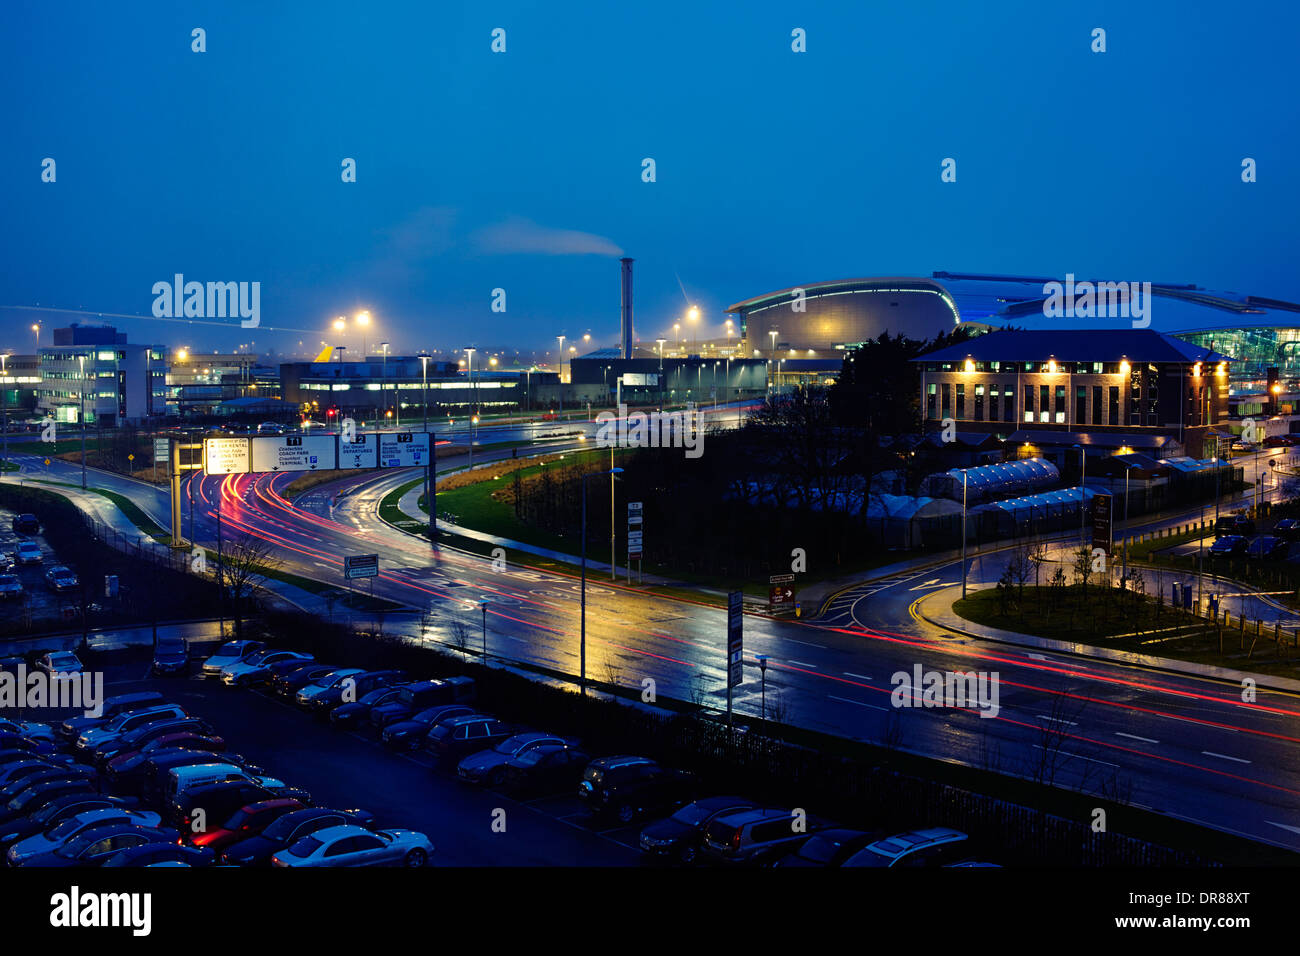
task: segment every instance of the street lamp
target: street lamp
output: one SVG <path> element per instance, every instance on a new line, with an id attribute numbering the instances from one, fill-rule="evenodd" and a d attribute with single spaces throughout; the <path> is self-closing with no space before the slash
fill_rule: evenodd
<path id="1" fill-rule="evenodd" d="M 371 318 L 368 311 L 362 311 L 355 316 L 356 323 L 363 329 L 362 334 L 362 351 L 361 358 L 363 362 L 367 356 L 365 330 L 371 323 Z"/>
<path id="2" fill-rule="evenodd" d="M 0 406 L 3 416 L 3 454 L 1 459 L 4 467 L 0 469 L 0 478 L 3 478 L 4 470 L 8 464 L 8 453 L 7 440 L 8 434 L 7 411 L 7 374 L 5 363 L 9 355 L 5 353 L 0 353 Z"/>
<path id="3" fill-rule="evenodd" d="M 700 314 L 698 307 L 692 306 L 689 310 L 687 315 L 688 319 L 693 325 L 692 333 L 693 351 L 698 351 L 698 322 Z"/>
<path id="4" fill-rule="evenodd" d="M 379 343 L 379 347 L 383 349 L 383 359 L 381 365 L 381 397 L 386 415 L 388 410 L 386 375 L 386 361 L 389 348 L 389 344 L 387 341 Z M 363 360 L 365 351 L 363 344 Z M 400 416 L 398 423 L 400 425 Z"/>
<path id="5" fill-rule="evenodd" d="M 560 418 L 562 421 L 564 416 L 563 405 L 563 397 L 564 391 L 563 387 L 564 381 L 563 371 L 564 353 L 564 341 L 566 336 L 562 334 L 558 336 L 559 344 L 559 400 Z"/>
<path id="6" fill-rule="evenodd" d="M 768 332 L 772 342 L 771 349 L 773 373 L 774 373 L 773 384 L 774 390 L 776 385 L 775 373 L 776 369 L 775 357 L 776 341 L 779 334 L 779 330 L 773 329 Z"/>
<path id="7" fill-rule="evenodd" d="M 468 371 L 472 410 L 470 415 L 471 427 L 469 438 L 469 455 L 468 464 L 472 469 L 472 460 L 474 437 L 473 425 L 477 420 L 477 404 L 474 391 L 473 368 L 472 360 L 476 347 L 467 347 L 465 351 L 468 359 Z"/>
<path id="8" fill-rule="evenodd" d="M 967 563 L 966 559 L 967 539 L 966 519 L 967 515 L 967 469 L 962 469 L 962 476 L 963 487 L 962 502 L 961 541 L 962 585 L 962 598 L 965 599 L 967 595 Z"/>
<path id="9" fill-rule="evenodd" d="M 488 602 L 484 601 L 480 603 L 480 607 L 482 614 L 482 660 L 486 664 L 487 656 L 486 631 L 486 615 L 488 606 Z"/>
<path id="10" fill-rule="evenodd" d="M 1086 450 L 1082 444 L 1076 444 L 1072 446 L 1080 451 L 1081 465 L 1080 499 L 1081 543 L 1081 548 L 1087 549 L 1086 515 L 1085 500 L 1086 476 Z"/>
<path id="11" fill-rule="evenodd" d="M 761 680 L 761 710 L 762 720 L 766 722 L 765 699 L 765 675 L 767 663 L 769 655 L 760 654 L 755 656 L 760 666 Z"/>
<path id="12" fill-rule="evenodd" d="M 436 543 L 436 504 L 434 498 L 431 494 L 431 476 L 436 463 L 436 451 L 433 439 L 428 437 L 428 460 L 426 466 L 424 480 L 424 493 L 429 519 L 429 534 L 431 543 Z M 427 437 L 429 431 L 428 422 L 427 363 L 431 356 L 422 351 L 419 356 L 422 368 L 422 392 L 423 430 Z"/>
<path id="13" fill-rule="evenodd" d="M 585 588 L 586 584 L 587 524 L 587 506 L 586 483 L 589 478 L 602 477 L 607 474 L 613 477 L 623 472 L 622 467 L 614 467 L 605 471 L 591 473 L 582 475 L 581 530 L 581 583 L 580 587 L 581 597 L 580 626 L 580 686 L 584 695 L 586 688 L 586 646 L 585 631 L 586 605 Z M 614 555 L 611 553 L 611 566 L 614 562 Z"/>
<path id="14" fill-rule="evenodd" d="M 84 491 L 87 487 L 86 468 L 84 399 L 85 386 L 84 363 L 85 358 L 84 354 L 78 354 L 80 380 L 79 385 L 79 419 L 81 431 L 81 451 L 82 481 L 81 486 Z"/>
<path id="15" fill-rule="evenodd" d="M 37 351 L 39 352 L 40 344 L 40 322 L 32 324 L 31 329 L 35 334 Z"/>

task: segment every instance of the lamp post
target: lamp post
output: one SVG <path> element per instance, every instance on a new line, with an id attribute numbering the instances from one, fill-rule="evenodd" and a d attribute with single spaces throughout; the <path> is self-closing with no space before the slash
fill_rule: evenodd
<path id="1" fill-rule="evenodd" d="M 82 477 L 81 486 L 84 491 L 87 487 L 86 471 L 85 430 L 84 397 L 85 387 L 84 362 L 85 355 L 77 355 L 79 366 L 80 381 L 79 386 L 79 420 L 81 432 L 81 455 Z"/>
<path id="2" fill-rule="evenodd" d="M 587 506 L 586 483 L 589 478 L 611 474 L 611 481 L 615 475 L 622 473 L 623 468 L 612 468 L 605 472 L 598 472 L 582 475 L 581 535 L 580 634 L 580 686 L 584 696 L 586 689 L 586 641 L 585 636 L 586 602 L 585 598 L 587 541 Z"/>
<path id="3" fill-rule="evenodd" d="M 962 598 L 965 599 L 967 595 L 967 564 L 966 560 L 967 538 L 966 522 L 967 516 L 967 470 L 963 468 L 962 473 L 963 486 L 962 503 L 961 536 L 962 587 Z"/>
<path id="4" fill-rule="evenodd" d="M 688 318 L 692 326 L 692 351 L 698 354 L 698 323 L 700 312 L 697 307 L 693 306 L 688 310 Z"/>
<path id="5" fill-rule="evenodd" d="M 488 606 L 488 602 L 484 601 L 480 603 L 480 607 L 482 614 L 482 660 L 486 664 L 487 656 L 486 631 L 486 615 Z"/>
<path id="6" fill-rule="evenodd" d="M 4 366 L 9 354 L 0 354 L 0 405 L 3 415 L 3 452 L 1 460 L 4 468 L 0 468 L 0 478 L 3 478 L 8 462 L 8 451 L 7 442 L 8 434 L 7 411 L 7 381 L 3 380 L 7 378 L 7 372 Z"/>
<path id="7" fill-rule="evenodd" d="M 1081 498 L 1080 502 L 1081 540 L 1081 548 L 1087 548 L 1086 519 L 1085 497 L 1086 475 L 1086 452 L 1084 446 L 1077 444 L 1072 447 L 1079 448 L 1081 459 L 1081 475 L 1080 490 Z"/>
<path id="8" fill-rule="evenodd" d="M 564 417 L 563 400 L 564 388 L 563 390 L 564 379 L 563 372 L 565 335 L 558 335 L 559 345 L 559 415 L 561 422 Z"/>
<path id="9" fill-rule="evenodd" d="M 370 325 L 371 319 L 368 311 L 362 311 L 355 316 L 355 320 L 358 326 L 362 328 L 361 336 L 362 342 L 362 349 L 361 360 L 365 361 L 367 354 L 365 329 Z"/>
<path id="10" fill-rule="evenodd" d="M 766 722 L 765 701 L 765 675 L 768 658 L 768 655 L 755 655 L 760 667 L 761 681 L 761 719 Z"/>
<path id="11" fill-rule="evenodd" d="M 1130 470 L 1134 467 L 1132 464 L 1125 464 L 1125 498 L 1124 521 L 1123 569 L 1122 574 L 1125 582 L 1127 579 L 1128 524 L 1129 490 Z"/>
<path id="12" fill-rule="evenodd" d="M 32 324 L 31 329 L 35 335 L 37 353 L 39 353 L 40 343 L 40 330 L 41 326 L 39 322 Z"/>
<path id="13" fill-rule="evenodd" d="M 429 535 L 431 544 L 436 544 L 436 505 L 434 492 L 433 475 L 436 462 L 436 450 L 434 438 L 430 436 L 426 439 L 428 443 L 428 460 L 426 464 L 424 480 L 424 492 L 429 524 Z M 428 422 L 427 363 L 432 356 L 422 351 L 419 356 L 422 369 L 422 391 L 423 431 L 427 436 L 429 431 Z"/>

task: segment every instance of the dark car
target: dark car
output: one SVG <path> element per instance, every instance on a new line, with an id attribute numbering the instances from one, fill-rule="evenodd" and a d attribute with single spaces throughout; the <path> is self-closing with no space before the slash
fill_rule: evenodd
<path id="1" fill-rule="evenodd" d="M 625 824 L 651 814 L 671 813 L 694 797 L 695 779 L 690 773 L 665 768 L 649 758 L 631 756 L 596 758 L 585 768 L 577 794 L 595 816 L 611 816 Z"/>
<path id="2" fill-rule="evenodd" d="M 880 838 L 881 834 L 854 830 L 833 828 L 814 833 L 793 852 L 774 861 L 773 865 L 777 867 L 837 867 L 859 850 Z"/>
<path id="3" fill-rule="evenodd" d="M 188 672 L 190 658 L 187 643 L 183 638 L 167 636 L 159 638 L 155 646 L 150 672 L 155 676 L 166 676 L 183 675 Z"/>
<path id="4" fill-rule="evenodd" d="M 225 742 L 223 738 L 187 732 L 165 735 L 149 742 L 138 751 L 120 754 L 109 761 L 105 769 L 107 781 L 114 790 L 138 789 L 145 782 L 150 759 L 166 753 L 178 751 L 204 752 L 215 758 L 217 753 L 224 750 Z"/>
<path id="5" fill-rule="evenodd" d="M 380 734 L 381 740 L 388 746 L 415 750 L 428 745 L 428 734 L 437 724 L 454 717 L 472 715 L 477 712 L 471 705 L 451 704 L 431 707 L 417 713 L 409 719 L 395 721 L 385 726 Z"/>
<path id="6" fill-rule="evenodd" d="M 1275 525 L 1272 532 L 1275 535 L 1284 539 L 1289 542 L 1295 542 L 1300 541 L 1300 520 L 1285 518 L 1278 521 Z"/>
<path id="7" fill-rule="evenodd" d="M 130 809 L 135 801 L 88 792 L 77 792 L 58 797 L 24 819 L 16 820 L 9 825 L 0 829 L 0 853 L 7 852 L 8 848 L 18 841 L 41 832 L 70 817 L 89 811 L 103 809 Z"/>
<path id="8" fill-rule="evenodd" d="M 206 736 L 212 736 L 214 732 L 212 726 L 200 718 L 187 717 L 174 720 L 165 720 L 147 724 L 95 749 L 93 759 L 96 765 L 102 768 L 116 755 L 137 751 L 149 742 L 171 734 L 190 733 Z"/>
<path id="9" fill-rule="evenodd" d="M 33 813 L 53 800 L 71 793 L 93 792 L 93 786 L 87 779 L 75 777 L 63 777 L 36 782 L 14 795 L 0 812 L 0 827 Z"/>
<path id="10" fill-rule="evenodd" d="M 580 780 L 583 772 L 591 759 L 589 754 L 572 746 L 546 746 L 526 751 L 505 764 L 501 787 L 513 794 L 536 794 L 571 793 Z"/>
<path id="11" fill-rule="evenodd" d="M 1214 530 L 1216 537 L 1238 535 L 1245 536 L 1255 534 L 1255 526 L 1253 520 L 1244 515 L 1221 515 L 1215 522 Z"/>
<path id="12" fill-rule="evenodd" d="M 0 801 L 7 803 L 28 787 L 41 782 L 74 778 L 87 782 L 94 782 L 94 773 L 87 768 L 50 761 L 40 761 L 41 766 L 29 767 L 23 772 L 17 772 L 7 775 L 0 789 Z M 17 761 L 18 765 L 27 765 L 30 761 Z"/>
<path id="13" fill-rule="evenodd" d="M 339 669 L 337 665 L 322 664 L 317 662 L 309 662 L 273 675 L 271 682 L 271 688 L 278 696 L 293 698 L 300 689 Z"/>
<path id="14" fill-rule="evenodd" d="M 466 782 L 496 786 L 500 785 L 505 777 L 505 765 L 512 759 L 533 748 L 545 746 L 563 746 L 571 742 L 565 739 L 548 733 L 532 731 L 514 734 L 489 749 L 481 750 L 462 759 L 457 766 L 458 778 Z"/>
<path id="15" fill-rule="evenodd" d="M 305 808 L 304 803 L 292 798 L 277 798 L 246 805 L 230 816 L 220 827 L 210 828 L 191 837 L 193 845 L 209 847 L 218 852 L 239 841 L 255 836 L 279 818 L 285 815 Z"/>
<path id="16" fill-rule="evenodd" d="M 120 851 L 152 843 L 166 843 L 177 845 L 178 835 L 175 830 L 147 827 L 134 824 L 124 823 L 95 829 L 54 850 L 30 858 L 19 865 L 29 867 L 77 867 L 98 866 Z"/>
<path id="17" fill-rule="evenodd" d="M 252 782 L 241 780 L 225 781 L 194 788 L 179 797 L 177 801 L 165 808 L 164 817 L 180 828 L 188 837 L 210 828 L 216 828 L 245 805 L 266 800 L 278 799 L 281 795 Z M 194 814 L 201 809 L 203 817 L 198 819 Z"/>
<path id="18" fill-rule="evenodd" d="M 799 848 L 819 826 L 788 809 L 774 808 L 759 808 L 716 816 L 705 828 L 705 837 L 702 847 L 702 859 L 714 864 L 747 865 L 765 864 Z"/>
<path id="19" fill-rule="evenodd" d="M 55 729 L 57 734 L 70 742 L 74 741 L 85 731 L 106 724 L 121 713 L 149 708 L 165 703 L 163 695 L 157 692 L 140 692 L 107 698 L 103 703 L 101 714 L 93 717 L 85 716 L 70 718 L 57 725 Z"/>
<path id="20" fill-rule="evenodd" d="M 289 813 L 276 819 L 259 834 L 229 846 L 222 855 L 223 862 L 244 866 L 269 867 L 272 855 L 316 831 L 342 825 L 357 825 L 369 828 L 374 818 L 367 812 L 358 810 L 346 811 L 327 808 L 308 808 Z"/>
<path id="21" fill-rule="evenodd" d="M 7 792 L 11 797 L 14 792 L 10 786 L 15 782 L 41 772 L 59 770 L 62 776 L 80 775 L 88 779 L 93 778 L 93 772 L 81 765 L 65 763 L 57 759 L 38 754 L 25 753 L 22 759 L 7 762 L 0 766 L 0 796 Z"/>
<path id="22" fill-rule="evenodd" d="M 370 691 L 355 702 L 341 704 L 329 712 L 330 725 L 342 730 L 352 729 L 369 723 L 371 711 L 376 706 L 396 697 L 401 686 L 400 685 L 385 687 Z"/>
<path id="23" fill-rule="evenodd" d="M 347 703 L 354 703 L 370 691 L 404 683 L 408 680 L 406 674 L 399 670 L 381 670 L 359 673 L 344 680 L 340 685 L 330 687 L 312 697 L 308 704 L 309 711 L 319 719 L 328 719 L 330 713 L 334 708 Z"/>
<path id="24" fill-rule="evenodd" d="M 970 858 L 971 844 L 966 833 L 943 827 L 933 827 L 899 834 L 875 841 L 845 859 L 841 865 L 847 867 L 938 867 Z"/>
<path id="25" fill-rule="evenodd" d="M 704 838 L 704 829 L 715 817 L 754 808 L 758 804 L 741 797 L 722 796 L 702 799 L 683 806 L 670 816 L 647 825 L 641 832 L 639 842 L 642 852 L 651 857 L 668 858 L 687 864 L 694 863 Z"/>
<path id="26" fill-rule="evenodd" d="M 442 719 L 430 729 L 425 741 L 425 750 L 440 760 L 458 761 L 471 754 L 493 747 L 513 735 L 514 729 L 504 721 L 485 715 L 476 714 Z"/>
<path id="27" fill-rule="evenodd" d="M 23 514 L 15 515 L 12 520 L 12 528 L 13 532 L 23 534 L 34 534 L 39 533 L 40 527 L 40 523 L 37 517 L 33 514 Z"/>
<path id="28" fill-rule="evenodd" d="M 180 767 L 214 763 L 233 764 L 244 769 L 251 775 L 261 775 L 261 769 L 238 754 L 224 752 L 218 753 L 181 748 L 162 751 L 145 761 L 140 787 L 143 793 L 154 795 L 161 793 L 163 783 L 171 770 Z"/>
<path id="29" fill-rule="evenodd" d="M 1265 535 L 1256 538 L 1249 543 L 1247 550 L 1247 557 L 1253 560 L 1273 561 L 1285 558 L 1289 547 L 1288 542 L 1280 537 Z"/>
<path id="30" fill-rule="evenodd" d="M 161 864 L 181 864 L 192 867 L 204 867 L 214 864 L 216 855 L 212 849 L 165 842 L 141 844 L 116 851 L 103 862 L 102 867 L 143 867 Z"/>
<path id="31" fill-rule="evenodd" d="M 1246 555 L 1249 544 L 1248 539 L 1240 535 L 1226 535 L 1215 540 L 1211 546 L 1208 553 L 1211 557 L 1226 558 Z"/>
<path id="32" fill-rule="evenodd" d="M 442 680 L 428 680 L 405 685 L 395 698 L 373 708 L 370 719 L 374 728 L 380 730 L 392 723 L 409 718 L 413 715 L 434 706 L 457 703 L 467 703 L 473 699 L 474 683 L 467 678 L 450 678 Z"/>

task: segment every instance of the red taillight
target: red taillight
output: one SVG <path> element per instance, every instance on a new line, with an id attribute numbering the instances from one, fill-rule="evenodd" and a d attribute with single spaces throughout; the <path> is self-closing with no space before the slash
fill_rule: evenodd
<path id="1" fill-rule="evenodd" d="M 742 830 L 738 827 L 733 833 L 729 842 L 732 849 L 739 850 L 741 846 Z"/>

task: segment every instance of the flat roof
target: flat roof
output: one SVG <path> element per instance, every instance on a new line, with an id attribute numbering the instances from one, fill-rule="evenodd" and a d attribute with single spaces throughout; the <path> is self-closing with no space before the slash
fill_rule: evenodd
<path id="1" fill-rule="evenodd" d="M 982 361 L 1033 362 L 1054 358 L 1062 361 L 1113 362 L 1126 359 L 1132 362 L 1183 363 L 1232 361 L 1228 357 L 1204 347 L 1196 346 L 1155 329 L 1124 329 L 1000 330 L 977 336 L 967 341 L 927 353 L 912 360 L 918 362 L 977 360 Z"/>

